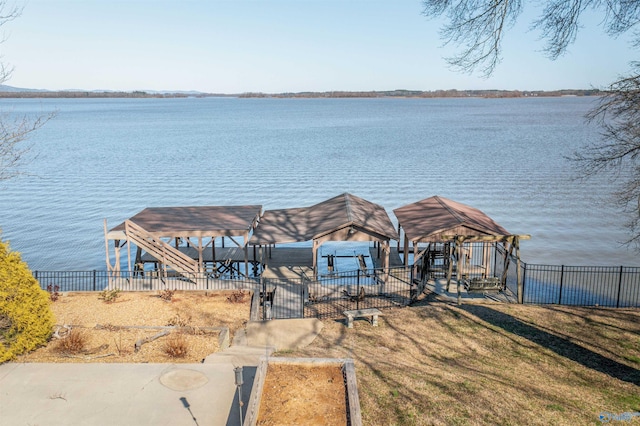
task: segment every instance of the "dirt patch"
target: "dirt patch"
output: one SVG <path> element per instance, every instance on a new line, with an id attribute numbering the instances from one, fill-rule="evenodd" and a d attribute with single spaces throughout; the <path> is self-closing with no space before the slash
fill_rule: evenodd
<path id="1" fill-rule="evenodd" d="M 345 386 L 341 366 L 322 366 L 282 365 L 274 364 L 268 366 L 263 388 L 257 425 L 269 426 L 301 424 L 310 425 L 347 425 L 346 396 Z"/>
<path id="2" fill-rule="evenodd" d="M 58 348 L 58 339 L 53 338 L 47 346 L 18 358 L 16 362 L 124 362 L 128 363 L 171 362 L 186 363 L 201 362 L 206 356 L 219 350 L 218 339 L 220 332 L 211 328 L 228 327 L 231 332 L 244 327 L 250 316 L 251 294 L 245 291 L 246 297 L 234 296 L 238 291 L 212 291 L 208 292 L 175 292 L 169 301 L 161 298 L 160 293 L 136 292 L 122 292 L 113 302 L 107 303 L 96 293 L 67 293 L 60 296 L 51 306 L 56 319 L 56 327 L 63 336 L 69 327 L 84 331 L 86 342 L 83 350 L 72 354 L 61 352 Z M 172 343 L 170 337 L 181 332 L 187 348 L 187 355 L 178 359 L 165 354 L 166 345 Z M 178 326 L 167 335 L 142 345 L 139 351 L 135 352 L 135 344 L 142 339 L 149 338 L 165 330 L 167 326 Z"/>

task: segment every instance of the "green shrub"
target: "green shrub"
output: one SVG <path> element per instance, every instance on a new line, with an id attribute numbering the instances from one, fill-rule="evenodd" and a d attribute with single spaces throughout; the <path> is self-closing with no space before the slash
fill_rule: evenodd
<path id="1" fill-rule="evenodd" d="M 19 253 L 10 251 L 8 243 L 0 241 L 0 364 L 12 359 L 18 355 L 30 351 L 46 343 L 52 332 L 54 318 L 50 307 L 49 294 L 40 288 L 38 281 L 34 278 L 26 263 L 22 261 Z"/>
<path id="2" fill-rule="evenodd" d="M 115 302 L 118 297 L 120 296 L 120 291 L 122 291 L 118 288 L 117 288 L 110 290 L 106 289 L 99 293 L 99 299 L 101 299 L 106 303 L 110 303 Z"/>

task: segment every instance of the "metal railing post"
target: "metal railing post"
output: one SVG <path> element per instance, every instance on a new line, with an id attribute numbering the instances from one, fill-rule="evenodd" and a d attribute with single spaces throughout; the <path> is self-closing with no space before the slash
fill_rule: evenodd
<path id="1" fill-rule="evenodd" d="M 266 290 L 266 282 L 262 275 L 260 277 L 260 284 L 262 295 L 262 313 L 263 311 L 262 320 L 266 320 L 266 295 L 267 297 Z"/>
<path id="2" fill-rule="evenodd" d="M 527 272 L 526 264 L 525 262 L 521 262 L 522 268 L 522 294 L 519 298 L 520 303 L 524 304 L 524 298 L 526 282 Z"/>
<path id="3" fill-rule="evenodd" d="M 305 279 L 301 278 L 299 287 L 301 292 L 300 296 L 301 306 L 301 318 L 305 317 L 304 313 L 305 299 L 305 285 L 304 280 Z"/>
<path id="4" fill-rule="evenodd" d="M 560 286 L 558 302 L 558 304 L 561 304 L 562 297 L 563 283 L 564 269 L 564 265 L 561 266 L 561 267 Z"/>
<path id="5" fill-rule="evenodd" d="M 620 266 L 619 274 L 618 291 L 617 297 L 616 308 L 619 308 L 620 302 L 620 297 L 622 281 L 623 273 L 623 266 Z"/>
<path id="6" fill-rule="evenodd" d="M 356 299 L 356 309 L 360 309 L 360 299 L 359 295 L 360 289 L 360 276 L 361 272 L 359 268 L 357 271 L 356 293 L 355 294 L 359 296 Z"/>

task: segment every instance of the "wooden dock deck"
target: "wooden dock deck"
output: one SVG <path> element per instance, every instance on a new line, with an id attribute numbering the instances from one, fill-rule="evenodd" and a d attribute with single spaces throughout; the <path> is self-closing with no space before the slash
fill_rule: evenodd
<path id="1" fill-rule="evenodd" d="M 262 275 L 264 279 L 276 280 L 277 284 L 275 292 L 273 296 L 270 314 L 272 318 L 302 318 L 304 315 L 304 303 L 307 296 L 307 284 L 313 280 L 313 270 L 311 266 L 267 266 Z M 279 254 L 283 255 L 284 251 Z"/>
<path id="2" fill-rule="evenodd" d="M 390 268 L 400 267 L 404 266 L 403 262 L 400 256 L 398 249 L 392 246 L 390 249 L 389 264 Z M 375 268 L 381 268 L 382 266 L 381 261 L 378 257 L 378 249 L 374 247 L 370 247 L 369 250 L 372 261 Z"/>
<path id="3" fill-rule="evenodd" d="M 264 249 L 264 255 L 263 262 L 270 268 L 277 268 L 291 266 L 307 267 L 312 268 L 313 264 L 313 256 L 311 247 L 276 247 Z"/>

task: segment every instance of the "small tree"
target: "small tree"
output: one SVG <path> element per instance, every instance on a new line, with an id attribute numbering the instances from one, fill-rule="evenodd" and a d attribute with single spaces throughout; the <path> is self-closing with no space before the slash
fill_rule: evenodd
<path id="1" fill-rule="evenodd" d="M 19 253 L 10 251 L 8 244 L 0 240 L 0 364 L 12 359 L 18 355 L 30 351 L 46 343 L 51 334 L 54 321 L 47 292 L 41 289 L 38 282 L 33 276 L 26 263 L 22 261 Z"/>

